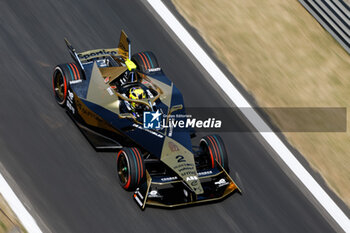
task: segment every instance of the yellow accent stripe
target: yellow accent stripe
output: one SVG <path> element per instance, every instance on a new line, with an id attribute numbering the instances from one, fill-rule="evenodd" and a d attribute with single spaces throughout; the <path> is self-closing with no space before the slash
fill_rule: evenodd
<path id="1" fill-rule="evenodd" d="M 136 69 L 136 67 L 137 67 L 135 63 L 128 59 L 125 61 L 125 63 L 126 65 L 129 71 L 130 71 L 134 69 Z"/>

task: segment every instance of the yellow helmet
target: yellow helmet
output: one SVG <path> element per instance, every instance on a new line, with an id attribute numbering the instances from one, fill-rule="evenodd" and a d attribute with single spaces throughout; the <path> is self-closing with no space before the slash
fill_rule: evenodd
<path id="1" fill-rule="evenodd" d="M 134 87 L 130 89 L 129 94 L 129 98 L 135 100 L 143 99 L 146 98 L 146 94 L 142 88 L 138 87 Z M 131 103 L 131 104 L 134 108 L 136 107 L 136 103 L 134 102 Z"/>

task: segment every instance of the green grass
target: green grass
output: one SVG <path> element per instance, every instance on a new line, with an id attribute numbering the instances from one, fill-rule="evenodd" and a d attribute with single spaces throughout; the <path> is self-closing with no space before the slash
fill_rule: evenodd
<path id="1" fill-rule="evenodd" d="M 1 221 L 0 222 L 0 228 L 1 226 L 0 232 L 2 233 L 3 231 L 3 233 L 7 232 L 7 228 L 5 224 Z"/>

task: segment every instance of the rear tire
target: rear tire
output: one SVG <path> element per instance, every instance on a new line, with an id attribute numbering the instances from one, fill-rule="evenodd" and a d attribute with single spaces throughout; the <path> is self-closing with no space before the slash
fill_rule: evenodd
<path id="1" fill-rule="evenodd" d="M 53 88 L 56 101 L 60 106 L 64 107 L 66 103 L 67 98 L 67 94 L 69 87 L 69 82 L 74 80 L 78 80 L 82 78 L 82 76 L 80 70 L 76 64 L 74 63 L 70 63 L 66 64 L 62 64 L 55 67 L 53 74 Z"/>
<path id="2" fill-rule="evenodd" d="M 219 135 L 213 134 L 215 135 L 208 135 L 203 137 L 200 141 L 200 146 L 201 154 L 205 159 L 209 168 L 211 168 L 211 169 L 215 167 L 215 161 L 217 161 L 229 174 L 229 166 L 227 153 L 223 141 Z"/>
<path id="3" fill-rule="evenodd" d="M 143 159 L 140 150 L 135 147 L 129 148 L 124 148 L 118 152 L 117 157 L 117 173 L 121 186 L 126 190 L 131 191 L 135 190 L 145 177 L 145 168 Z"/>
<path id="4" fill-rule="evenodd" d="M 149 51 L 145 51 L 147 52 L 142 52 L 134 54 L 131 59 L 136 65 L 138 70 L 143 73 L 160 71 L 160 67 L 157 60 L 156 56 L 151 52 Z"/>

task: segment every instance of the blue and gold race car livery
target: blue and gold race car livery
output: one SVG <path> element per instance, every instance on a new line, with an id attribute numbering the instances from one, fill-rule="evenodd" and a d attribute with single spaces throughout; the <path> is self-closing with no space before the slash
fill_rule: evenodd
<path id="1" fill-rule="evenodd" d="M 139 206 L 143 209 L 148 205 L 167 207 L 172 207 L 221 199 L 235 191 L 241 192 L 229 175 L 229 171 L 227 153 L 223 142 L 219 135 L 210 135 L 203 137 L 197 147 L 192 145 L 191 136 L 194 136 L 193 130 L 179 131 L 163 127 L 155 119 L 162 115 L 167 122 L 170 116 L 181 116 L 186 115 L 182 94 L 166 76 L 160 67 L 156 58 L 152 52 L 141 52 L 131 55 L 131 49 L 130 40 L 122 30 L 119 43 L 117 48 L 92 50 L 80 53 L 76 52 L 69 42 L 65 40 L 74 62 L 56 66 L 53 75 L 53 85 L 56 102 L 65 109 L 95 149 L 101 151 L 117 151 L 116 162 L 116 173 L 122 187 L 127 190 L 134 191 L 134 198 Z"/>

